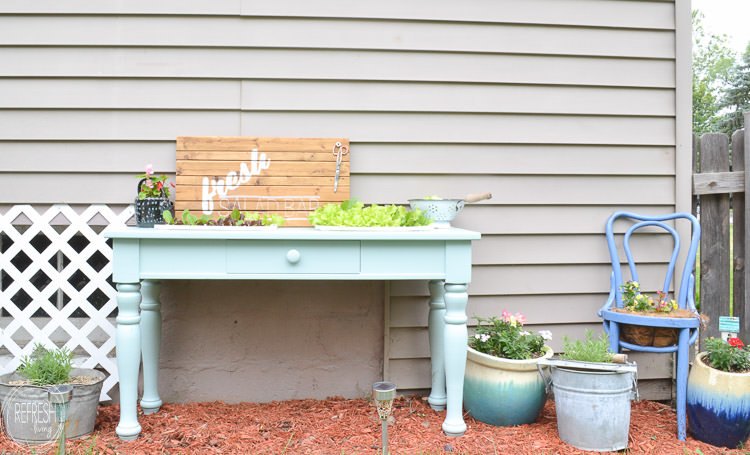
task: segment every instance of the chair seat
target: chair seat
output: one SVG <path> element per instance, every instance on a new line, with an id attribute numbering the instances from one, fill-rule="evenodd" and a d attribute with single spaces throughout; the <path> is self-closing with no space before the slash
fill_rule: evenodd
<path id="1" fill-rule="evenodd" d="M 606 321 L 612 321 L 620 323 L 653 327 L 682 329 L 683 328 L 698 328 L 700 324 L 700 320 L 698 316 L 691 318 L 678 318 L 651 316 L 642 315 L 630 313 L 624 313 L 606 309 L 601 312 L 602 318 Z"/>

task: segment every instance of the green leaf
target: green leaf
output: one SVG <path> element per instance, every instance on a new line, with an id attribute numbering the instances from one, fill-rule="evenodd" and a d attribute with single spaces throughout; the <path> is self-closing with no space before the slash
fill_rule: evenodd
<path id="1" fill-rule="evenodd" d="M 263 216 L 261 221 L 263 226 L 269 226 L 274 225 L 278 226 L 282 226 L 287 222 L 283 216 L 276 214 L 267 214 Z"/>
<path id="2" fill-rule="evenodd" d="M 166 210 L 162 213 L 164 219 L 166 223 L 171 225 L 174 224 L 174 218 L 171 212 L 172 211 Z"/>
<path id="3" fill-rule="evenodd" d="M 360 201 L 350 200 L 337 204 L 327 204 L 318 208 L 309 215 L 308 219 L 312 225 L 331 226 L 376 227 L 421 226 L 430 224 L 431 220 L 419 211 L 408 211 L 405 207 L 393 205 L 381 206 L 374 204 L 366 207 Z"/>
<path id="4" fill-rule="evenodd" d="M 343 210 L 347 210 L 361 206 L 361 202 L 355 198 L 351 198 L 353 199 L 346 200 L 341 203 L 341 207 Z"/>
<path id="5" fill-rule="evenodd" d="M 31 356 L 28 356 L 22 359 L 18 372 L 30 380 L 33 384 L 41 386 L 59 384 L 65 383 L 69 381 L 69 377 L 72 366 L 72 353 L 65 348 L 52 350 L 49 350 L 42 345 L 37 343 Z"/>
<path id="6" fill-rule="evenodd" d="M 185 224 L 189 224 L 188 221 L 188 220 L 191 215 L 189 210 L 187 209 L 183 211 L 182 216 L 182 222 Z"/>
<path id="7" fill-rule="evenodd" d="M 241 216 L 240 210 L 236 208 L 232 210 L 231 215 L 230 215 L 232 220 L 236 221 L 240 220 Z"/>

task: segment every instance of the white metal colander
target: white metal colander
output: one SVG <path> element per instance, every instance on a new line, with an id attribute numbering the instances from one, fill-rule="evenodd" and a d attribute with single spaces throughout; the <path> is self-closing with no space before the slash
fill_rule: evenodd
<path id="1" fill-rule="evenodd" d="M 439 225 L 450 226 L 450 223 L 462 209 L 465 204 L 463 199 L 443 199 L 439 200 L 425 199 L 408 199 L 412 209 L 418 209 L 424 212 L 426 216 L 433 220 L 434 224 Z"/>
<path id="2" fill-rule="evenodd" d="M 484 193 L 480 194 L 475 194 L 467 195 L 465 199 L 424 199 L 426 198 L 408 200 L 412 209 L 418 209 L 424 212 L 427 216 L 433 220 L 433 224 L 439 227 L 450 227 L 450 223 L 463 208 L 466 203 L 472 203 L 491 198 L 493 196 L 489 193 Z"/>

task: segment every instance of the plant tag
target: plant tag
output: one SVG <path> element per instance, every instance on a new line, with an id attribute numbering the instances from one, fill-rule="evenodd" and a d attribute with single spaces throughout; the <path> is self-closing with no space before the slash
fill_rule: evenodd
<path id="1" fill-rule="evenodd" d="M 722 334 L 722 338 L 725 342 L 729 338 L 737 337 L 738 332 L 740 327 L 739 321 L 739 317 L 719 316 L 719 330 Z"/>

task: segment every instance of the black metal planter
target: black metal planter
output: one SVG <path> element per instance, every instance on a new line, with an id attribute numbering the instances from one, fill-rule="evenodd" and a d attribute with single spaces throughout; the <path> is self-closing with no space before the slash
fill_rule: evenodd
<path id="1" fill-rule="evenodd" d="M 141 199 L 136 196 L 135 203 L 135 211 L 136 225 L 139 227 L 152 227 L 156 224 L 165 224 L 163 213 L 166 210 L 173 211 L 173 205 L 162 190 L 163 197 L 152 197 Z M 137 190 L 140 191 L 141 185 L 145 182 L 145 178 L 138 182 Z"/>

